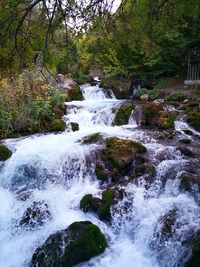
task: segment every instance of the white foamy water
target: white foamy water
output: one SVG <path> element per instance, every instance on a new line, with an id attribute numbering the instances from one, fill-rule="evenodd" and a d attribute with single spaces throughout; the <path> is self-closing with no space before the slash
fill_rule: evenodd
<path id="1" fill-rule="evenodd" d="M 188 251 L 183 242 L 191 232 L 196 232 L 200 224 L 200 210 L 193 198 L 179 190 L 179 183 L 176 178 L 176 173 L 182 170 L 187 162 L 174 147 L 160 145 L 147 133 L 139 129 L 132 118 L 127 126 L 112 126 L 113 121 L 116 111 L 124 101 L 117 100 L 111 91 L 107 92 L 97 86 L 86 85 L 82 87 L 85 100 L 81 101 L 74 101 L 66 103 L 67 113 L 65 117 L 66 122 L 79 122 L 80 130 L 76 132 L 66 132 L 58 134 L 36 135 L 27 138 L 4 140 L 13 152 L 12 157 L 0 166 L 0 201 L 1 205 L 0 214 L 0 267 L 28 267 L 34 250 L 45 242 L 49 235 L 68 226 L 75 221 L 89 220 L 98 225 L 108 240 L 108 247 L 103 254 L 79 265 L 83 267 L 161 267 L 183 266 L 182 262 Z M 95 162 L 94 151 L 100 146 L 96 145 L 83 145 L 79 142 L 83 137 L 100 131 L 104 136 L 115 136 L 141 141 L 146 147 L 150 157 L 157 171 L 157 177 L 150 187 L 146 187 L 146 182 L 142 177 L 137 185 L 132 183 L 125 187 L 125 198 L 113 207 L 112 212 L 113 223 L 108 225 L 100 221 L 95 214 L 82 212 L 79 208 L 81 198 L 86 194 L 90 193 L 96 196 L 101 196 L 100 186 L 95 175 Z M 39 202 L 45 202 L 51 215 L 51 219 L 47 219 L 45 225 L 31 229 L 24 229 L 19 223 L 26 209 L 31 206 L 34 201 Z M 159 236 L 163 223 L 162 219 L 165 214 L 174 209 L 177 215 L 176 228 L 172 237 L 162 243 Z M 23 200 L 24 191 L 29 196 Z M 162 155 L 163 160 L 159 160 Z"/>

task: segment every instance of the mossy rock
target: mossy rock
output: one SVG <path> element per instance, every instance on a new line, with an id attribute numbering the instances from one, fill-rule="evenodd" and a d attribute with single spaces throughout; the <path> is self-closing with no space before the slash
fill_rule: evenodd
<path id="1" fill-rule="evenodd" d="M 79 100 L 79 101 L 83 100 L 83 95 L 79 85 L 78 84 L 74 84 L 70 86 L 70 88 L 67 93 L 68 95 L 67 99 L 68 101 Z"/>
<path id="2" fill-rule="evenodd" d="M 82 262 L 90 260 L 92 257 L 97 256 L 104 252 L 107 245 L 106 239 L 100 230 L 97 226 L 88 221 L 81 222 L 76 222 L 71 224 L 67 229 L 57 232 L 49 237 L 44 244 L 35 251 L 33 255 L 30 267 L 71 267 Z"/>
<path id="3" fill-rule="evenodd" d="M 12 156 L 12 152 L 4 145 L 0 144 L 0 161 L 5 161 L 6 160 Z"/>
<path id="4" fill-rule="evenodd" d="M 109 178 L 108 172 L 105 170 L 105 166 L 101 163 L 97 162 L 95 168 L 95 173 L 97 178 L 102 181 L 107 181 Z"/>
<path id="5" fill-rule="evenodd" d="M 179 142 L 185 144 L 190 144 L 191 143 L 191 139 L 185 139 L 187 138 L 183 139 L 180 139 Z"/>
<path id="6" fill-rule="evenodd" d="M 188 112 L 187 116 L 188 114 L 187 122 L 188 120 L 188 122 L 195 130 L 200 131 L 200 111 L 192 111 Z"/>
<path id="7" fill-rule="evenodd" d="M 102 135 L 99 133 L 93 133 L 95 134 L 91 134 L 87 136 L 86 136 L 82 139 L 82 143 L 85 144 L 87 144 L 98 143 L 103 141 Z"/>
<path id="8" fill-rule="evenodd" d="M 179 178 L 180 180 L 180 188 L 185 191 L 191 192 L 194 186 L 198 188 L 198 191 L 200 191 L 200 183 L 199 179 L 195 177 L 192 173 L 187 172 L 183 172 Z"/>
<path id="9" fill-rule="evenodd" d="M 75 122 L 71 122 L 71 128 L 73 132 L 78 131 L 79 131 L 79 124 Z"/>
<path id="10" fill-rule="evenodd" d="M 131 114 L 135 107 L 135 105 L 130 103 L 126 103 L 128 104 L 123 104 L 118 110 L 115 117 L 113 124 L 114 125 L 115 125 L 119 126 L 128 124 L 129 119 Z"/>
<path id="11" fill-rule="evenodd" d="M 146 148 L 141 144 L 135 141 L 113 137 L 114 138 L 107 138 L 104 142 L 106 147 L 99 152 L 98 159 L 96 165 L 95 172 L 98 179 L 104 182 L 109 180 L 116 183 L 120 181 L 121 178 L 125 176 L 132 172 L 132 163 L 138 156 L 138 155 L 142 154 L 146 152 Z"/>
<path id="12" fill-rule="evenodd" d="M 199 235 L 197 239 L 196 237 L 196 240 L 192 247 L 191 254 L 189 260 L 186 262 L 185 267 L 196 267 L 200 266 L 200 237 Z"/>
<path id="13" fill-rule="evenodd" d="M 130 163 L 134 157 L 138 154 L 146 152 L 146 148 L 141 144 L 135 141 L 130 140 L 126 139 L 112 138 L 108 138 L 106 141 L 106 150 L 107 148 L 106 154 L 106 158 L 110 167 L 118 170 L 123 169 L 126 165 Z"/>
<path id="14" fill-rule="evenodd" d="M 106 189 L 108 190 L 103 191 L 102 195 L 102 199 L 94 197 L 90 194 L 85 195 L 80 202 L 80 208 L 85 212 L 96 212 L 100 220 L 105 221 L 110 221 L 111 217 L 110 209 L 113 204 L 116 197 L 116 193 L 115 190 L 111 189 Z"/>
<path id="15" fill-rule="evenodd" d="M 165 111 L 162 104 L 154 103 L 148 103 L 144 105 L 142 111 L 143 120 L 142 124 L 145 126 L 158 127 L 156 128 L 163 129 L 174 129 L 174 120 L 176 116 L 176 114 Z"/>
<path id="16" fill-rule="evenodd" d="M 50 126 L 50 130 L 53 132 L 64 131 L 66 126 L 65 122 L 63 120 L 59 119 L 54 119 L 51 124 Z"/>

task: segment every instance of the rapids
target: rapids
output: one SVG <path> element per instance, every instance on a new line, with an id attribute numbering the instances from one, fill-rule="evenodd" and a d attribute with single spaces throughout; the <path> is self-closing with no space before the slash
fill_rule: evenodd
<path id="1" fill-rule="evenodd" d="M 63 116 L 67 126 L 69 122 L 78 122 L 80 130 L 72 133 L 67 127 L 65 133 L 36 135 L 15 139 L 8 139 L 4 142 L 13 152 L 12 157 L 4 163 L 0 163 L 0 266 L 5 267 L 28 267 L 34 250 L 41 245 L 54 232 L 65 228 L 75 221 L 88 220 L 98 225 L 107 238 L 109 246 L 103 254 L 79 265 L 85 267 L 170 267 L 177 266 L 182 267 L 190 249 L 186 242 L 191 233 L 195 233 L 199 230 L 200 220 L 200 209 L 196 200 L 190 195 L 179 190 L 179 182 L 177 178 L 188 162 L 174 146 L 169 144 L 161 144 L 152 137 L 151 132 L 139 128 L 132 117 L 128 125 L 120 126 L 111 126 L 113 121 L 116 111 L 125 100 L 117 100 L 112 91 L 104 90 L 98 86 L 83 85 L 82 89 L 84 97 L 83 101 L 66 102 L 67 115 Z M 79 208 L 80 199 L 87 193 L 99 196 L 102 189 L 95 175 L 95 159 L 94 152 L 100 146 L 96 144 L 86 145 L 81 144 L 81 139 L 86 135 L 99 132 L 106 136 L 114 136 L 136 140 L 142 142 L 147 149 L 149 157 L 156 167 L 157 175 L 155 182 L 148 186 L 142 176 L 137 184 L 129 183 L 125 188 L 125 198 L 112 209 L 112 224 L 108 225 L 99 220 L 95 214 L 82 212 Z M 19 222 L 25 211 L 35 201 L 44 201 L 48 206 L 51 217 L 44 225 L 31 229 L 26 229 L 19 226 Z M 163 225 L 162 218 L 172 210 L 176 210 L 177 218 L 173 232 L 173 236 L 162 242 L 159 234 Z M 178 120 L 175 127 L 180 131 L 190 127 L 183 121 Z"/>

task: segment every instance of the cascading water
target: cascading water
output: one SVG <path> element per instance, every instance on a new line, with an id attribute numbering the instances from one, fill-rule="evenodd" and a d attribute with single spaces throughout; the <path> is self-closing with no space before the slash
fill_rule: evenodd
<path id="1" fill-rule="evenodd" d="M 75 122 L 79 124 L 79 131 L 73 132 L 66 132 L 58 134 L 36 135 L 24 138 L 5 140 L 6 145 L 14 152 L 11 158 L 0 165 L 0 198 L 1 202 L 0 217 L 0 267 L 28 267 L 34 250 L 42 244 L 52 233 L 65 228 L 75 221 L 88 220 L 98 225 L 107 238 L 109 246 L 103 254 L 79 265 L 83 267 L 89 266 L 100 267 L 163 267 L 182 266 L 189 250 L 189 237 L 199 231 L 200 219 L 200 208 L 193 197 L 179 190 L 179 176 L 188 163 L 174 146 L 164 145 L 156 141 L 149 132 L 139 128 L 133 119 L 129 120 L 129 125 L 119 126 L 111 126 L 113 121 L 116 111 L 124 101 L 117 100 L 111 91 L 107 91 L 95 86 L 84 85 L 82 89 L 85 100 L 81 101 L 66 102 L 67 114 L 64 118 L 66 122 Z M 124 187 L 124 199 L 112 207 L 112 224 L 108 225 L 99 220 L 95 214 L 82 212 L 79 207 L 81 198 L 88 193 L 99 196 L 101 192 L 101 187 L 95 176 L 95 151 L 101 145 L 93 144 L 82 144 L 80 140 L 87 135 L 98 132 L 106 136 L 116 136 L 140 141 L 146 146 L 149 157 L 156 168 L 156 179 L 149 185 L 147 180 L 141 176 L 137 183 L 130 183 Z M 34 202 L 46 204 L 51 215 L 45 219 L 45 223 L 34 228 L 25 228 L 20 225 L 20 221 L 24 213 Z M 166 215 L 169 220 L 174 220 L 172 235 L 163 237 L 162 233 L 166 230 L 165 219 Z M 175 122 L 178 130 L 182 127 L 184 122 Z"/>

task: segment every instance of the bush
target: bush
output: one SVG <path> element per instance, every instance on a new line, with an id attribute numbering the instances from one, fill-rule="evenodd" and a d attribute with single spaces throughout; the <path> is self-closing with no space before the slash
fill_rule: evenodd
<path id="1" fill-rule="evenodd" d="M 180 91 L 177 91 L 170 94 L 170 95 L 166 97 L 168 99 L 166 100 L 175 101 L 181 101 L 187 98 L 187 96 L 184 92 Z"/>
<path id="2" fill-rule="evenodd" d="M 159 90 L 157 89 L 150 90 L 145 88 L 140 88 L 142 89 L 138 89 L 136 92 L 137 99 L 138 97 L 139 99 L 142 95 L 147 94 L 149 95 L 149 99 L 154 100 L 158 98 L 159 98 Z"/>

